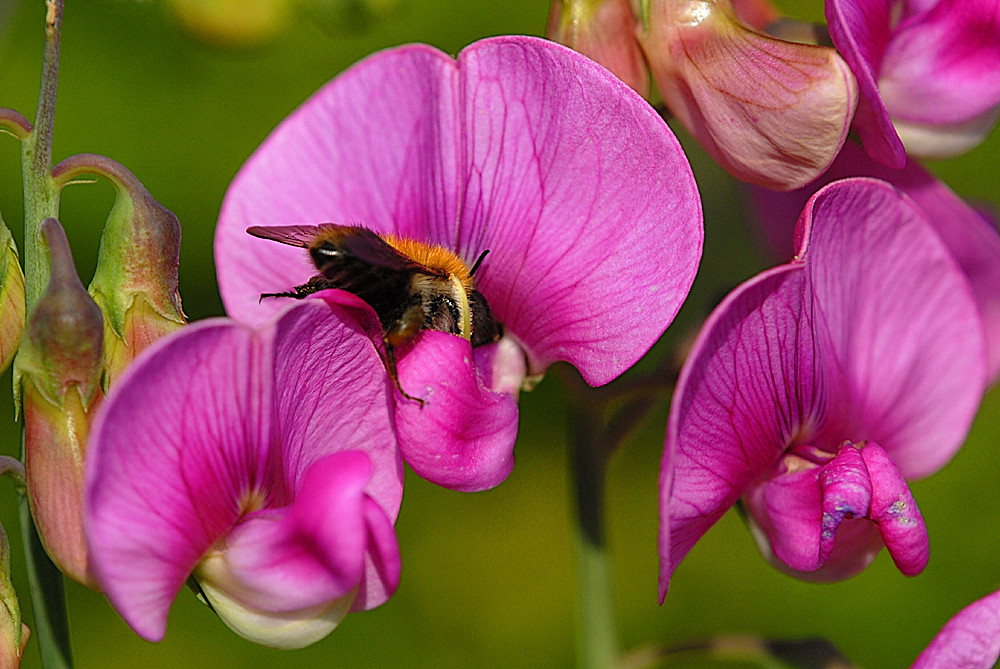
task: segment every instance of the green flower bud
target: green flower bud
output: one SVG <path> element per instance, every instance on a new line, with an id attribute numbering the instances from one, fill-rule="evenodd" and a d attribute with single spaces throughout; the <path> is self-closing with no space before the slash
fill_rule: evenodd
<path id="1" fill-rule="evenodd" d="M 104 176 L 115 185 L 117 196 L 103 232 L 97 267 L 88 290 L 105 316 L 105 390 L 145 346 L 185 324 L 178 288 L 178 268 L 181 231 L 176 216 L 156 201 L 136 177 L 124 167 L 103 156 L 82 154 L 63 161 L 52 172 L 57 184 L 63 185 L 76 176 L 86 173 Z"/>

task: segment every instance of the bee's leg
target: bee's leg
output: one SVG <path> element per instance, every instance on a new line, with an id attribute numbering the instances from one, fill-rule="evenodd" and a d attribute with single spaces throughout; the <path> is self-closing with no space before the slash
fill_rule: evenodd
<path id="1" fill-rule="evenodd" d="M 329 288 L 335 287 L 323 276 L 314 276 L 305 284 L 295 286 L 293 291 L 289 291 L 276 293 L 264 293 L 260 295 L 259 302 L 265 298 L 276 297 L 291 297 L 297 299 L 302 299 L 313 293 Z"/>
<path id="2" fill-rule="evenodd" d="M 422 329 L 425 315 L 423 308 L 420 304 L 413 304 L 405 310 L 401 316 L 389 325 L 384 334 L 383 339 L 386 356 L 386 362 L 389 372 L 401 394 L 406 398 L 420 403 L 421 408 L 424 404 L 424 400 L 410 395 L 403 390 L 399 382 L 394 353 L 396 347 L 410 340 Z"/>
<path id="3" fill-rule="evenodd" d="M 386 364 L 390 375 L 393 380 L 396 387 L 404 398 L 418 402 L 422 408 L 425 402 L 423 399 L 412 396 L 405 391 L 402 387 L 399 380 L 394 352 L 394 347 L 390 343 L 387 335 L 383 340 L 385 346 L 386 360 Z"/>

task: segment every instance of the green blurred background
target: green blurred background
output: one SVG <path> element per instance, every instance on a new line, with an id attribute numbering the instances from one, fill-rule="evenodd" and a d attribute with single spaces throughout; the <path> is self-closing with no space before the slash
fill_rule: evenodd
<path id="1" fill-rule="evenodd" d="M 350 64 L 375 50 L 416 40 L 454 53 L 477 38 L 504 33 L 541 34 L 548 10 L 547 0 L 383 0 L 366 5 L 358 0 L 315 0 L 312 11 L 261 19 L 265 29 L 256 32 L 251 1 L 221 23 L 231 45 L 220 49 L 219 37 L 181 26 L 164 0 L 66 0 L 54 160 L 81 152 L 103 153 L 126 165 L 182 221 L 181 287 L 185 309 L 191 320 L 221 314 L 211 252 L 213 227 L 226 186 L 244 160 L 275 125 L 316 89 Z M 266 650 L 237 638 L 185 589 L 171 611 L 166 641 L 151 645 L 135 636 L 99 594 L 67 584 L 73 644 L 77 667 L 526 666 L 572 666 L 578 612 L 567 476 L 563 397 L 552 373 L 534 392 L 522 396 L 517 468 L 497 490 L 469 495 L 440 489 L 409 475 L 397 529 L 404 563 L 401 587 L 385 607 L 348 617 L 337 631 L 308 649 L 292 652 Z M 943 471 L 912 486 L 931 533 L 932 557 L 926 572 L 915 578 L 901 577 L 884 551 L 868 571 L 846 583 L 819 586 L 802 583 L 780 574 L 761 559 L 739 517 L 732 511 L 701 541 L 677 570 L 666 605 L 656 603 L 656 486 L 667 406 L 663 401 L 611 462 L 608 497 L 610 551 L 619 628 L 626 649 L 652 643 L 674 644 L 724 633 L 749 633 L 772 637 L 825 636 L 862 667 L 906 667 L 946 620 L 964 605 L 1000 586 L 997 434 L 1000 429 L 1000 391 L 989 393 L 965 447 Z M 692 296 L 654 355 L 665 355 L 680 337 L 691 331 L 726 290 L 771 263 L 747 241 L 737 187 L 681 132 L 703 194 L 706 228 L 705 256 Z M 34 117 L 45 11 L 42 0 L 0 0 L 0 104 Z M 62 216 L 85 284 L 93 271 L 101 227 L 114 195 L 109 184 L 70 187 L 63 195 Z M 1000 135 L 996 131 L 986 143 L 960 159 L 932 166 L 962 196 L 1000 205 L 996 172 Z M 20 148 L 14 139 L 0 134 L 0 210 L 21 246 Z M 31 626 L 12 486 L 1 486 L 0 520 L 12 535 L 14 580 Z M 9 372 L 0 378 L 0 452 L 17 454 L 19 426 L 13 422 Z M 820 0 L 779 3 L 793 16 L 821 19 Z M 31 641 L 22 667 L 39 667 L 37 649 Z M 187 0 L 188 9 L 205 9 L 212 3 Z M 700 666 L 691 658 L 675 666 Z"/>

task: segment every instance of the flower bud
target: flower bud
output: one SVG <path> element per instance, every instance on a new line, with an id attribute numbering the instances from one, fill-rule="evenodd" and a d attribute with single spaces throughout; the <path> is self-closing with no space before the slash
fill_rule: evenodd
<path id="1" fill-rule="evenodd" d="M 17 250 L 9 230 L 0 217 L 0 370 L 5 369 L 10 363 L 20 343 L 24 327 L 25 309 L 25 294 L 23 273 L 19 264 Z"/>
<path id="2" fill-rule="evenodd" d="M 846 139 L 858 98 L 857 84 L 847 65 L 832 48 L 783 41 L 758 33 L 742 24 L 729 0 L 651 0 L 647 26 L 639 39 L 666 105 L 722 167 L 741 180 L 779 190 L 795 189 L 813 180 L 829 166 Z"/>
<path id="3" fill-rule="evenodd" d="M 602 65 L 643 96 L 648 96 L 650 87 L 648 70 L 635 33 L 636 20 L 628 0 L 553 0 L 546 37 L 570 47 Z"/>
<path id="4" fill-rule="evenodd" d="M 30 633 L 28 627 L 22 623 L 18 599 L 11 580 L 10 565 L 10 547 L 5 531 L 0 526 L 0 667 L 14 669 L 20 665 L 21 658 Z"/>
<path id="5" fill-rule="evenodd" d="M 176 216 L 156 201 L 134 175 L 122 166 L 102 156 L 82 154 L 63 161 L 53 172 L 58 183 L 64 184 L 74 177 L 84 173 L 100 174 L 115 184 L 117 196 L 103 232 L 97 267 L 89 288 L 90 293 L 104 314 L 105 330 L 104 358 L 106 372 L 103 385 L 107 389 L 131 361 L 147 346 L 185 323 L 178 288 L 178 268 L 181 230 Z"/>
<path id="6" fill-rule="evenodd" d="M 67 239 L 58 221 L 49 217 L 42 223 L 41 232 L 48 247 L 51 260 L 51 273 L 48 285 L 28 318 L 26 337 L 14 362 L 15 392 L 24 403 L 26 485 L 31 511 L 45 549 L 57 567 L 79 583 L 90 584 L 82 521 L 84 460 L 90 421 L 103 396 L 100 383 L 103 364 L 103 318 L 99 308 L 83 287 L 76 272 Z"/>

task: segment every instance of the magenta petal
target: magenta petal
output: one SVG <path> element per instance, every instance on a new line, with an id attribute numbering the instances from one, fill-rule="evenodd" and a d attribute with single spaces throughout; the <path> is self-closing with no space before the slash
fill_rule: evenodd
<path id="1" fill-rule="evenodd" d="M 163 638 L 169 606 L 203 553 L 234 524 L 268 440 L 269 416 L 260 413 L 261 389 L 250 373 L 254 347 L 252 331 L 219 318 L 194 324 L 159 342 L 121 378 L 93 424 L 87 462 L 87 498 L 86 519 L 89 550 L 95 574 L 115 608 L 138 634 L 151 641 Z"/>
<path id="2" fill-rule="evenodd" d="M 867 566 L 881 545 L 876 534 L 873 547 L 872 532 L 851 519 L 865 519 L 869 514 L 872 492 L 867 468 L 859 451 L 848 442 L 842 446 L 834 458 L 821 466 L 795 454 L 787 454 L 779 472 L 752 485 L 744 498 L 756 537 L 764 555 L 776 566 L 799 577 L 817 581 L 838 580 L 853 574 Z"/>
<path id="3" fill-rule="evenodd" d="M 826 0 L 825 5 L 829 31 L 834 44 L 853 72 L 858 82 L 860 94 L 854 120 L 854 124 L 868 153 L 877 161 L 889 167 L 900 168 L 906 163 L 905 150 L 894 128 L 879 92 L 878 85 L 881 63 L 891 36 L 891 6 L 887 0 Z"/>
<path id="4" fill-rule="evenodd" d="M 946 624 L 912 665 L 911 669 L 938 669 L 944 667 L 951 669 L 987 669 L 994 667 L 1000 654 L 1000 590 L 971 604 L 960 611 Z"/>
<path id="5" fill-rule="evenodd" d="M 382 507 L 366 496 L 363 510 L 368 533 L 368 548 L 366 552 L 364 565 L 365 573 L 358 587 L 358 591 L 351 608 L 352 612 L 372 609 L 384 603 L 395 591 L 400 581 L 401 561 L 392 520 Z"/>
<path id="6" fill-rule="evenodd" d="M 532 372 L 539 372 L 557 359 L 572 362 L 590 384 L 605 384 L 633 364 L 662 334 L 686 296 L 701 256 L 702 232 L 700 201 L 690 167 L 677 141 L 648 104 L 603 68 L 563 47 L 522 37 L 479 41 L 461 53 L 459 63 L 464 79 L 464 117 L 469 149 L 463 169 L 466 182 L 458 245 L 470 258 L 490 248 L 478 282 L 495 315 L 518 338 L 528 353 Z"/>
<path id="7" fill-rule="evenodd" d="M 494 392 L 485 387 L 480 373 L 474 365 L 471 346 L 467 340 L 447 333 L 428 331 L 422 334 L 418 343 L 398 361 L 399 382 L 404 392 L 423 400 L 423 404 L 396 394 L 396 422 L 402 456 L 418 474 L 430 481 L 451 489 L 469 491 L 486 489 L 497 485 L 507 477 L 514 465 L 513 449 L 517 431 L 517 403 L 512 395 Z"/>
<path id="8" fill-rule="evenodd" d="M 790 569 L 800 572 L 812 572 L 822 565 L 822 551 L 826 528 L 822 493 L 817 477 L 819 470 L 812 468 L 793 472 L 782 473 L 751 489 L 746 496 L 748 512 L 755 522 L 755 526 L 765 537 L 774 556 Z"/>
<path id="9" fill-rule="evenodd" d="M 746 490 L 749 484 L 775 465 L 788 443 L 797 438 L 807 439 L 819 418 L 824 401 L 822 376 L 815 359 L 810 316 L 805 306 L 804 291 L 805 277 L 801 265 L 786 265 L 763 273 L 740 286 L 723 301 L 706 322 L 682 372 L 674 395 L 660 479 L 660 597 L 664 598 L 672 572 L 694 544 Z"/>
<path id="10" fill-rule="evenodd" d="M 871 507 L 871 520 L 877 524 L 883 540 L 898 569 L 905 575 L 912 576 L 921 572 L 926 565 L 929 555 L 929 544 L 927 531 L 920 512 L 906 482 L 888 454 L 876 443 L 870 442 L 860 451 L 871 477 L 872 496 Z"/>
<path id="11" fill-rule="evenodd" d="M 364 451 L 372 462 L 373 472 L 365 490 L 394 521 L 401 501 L 403 469 L 391 420 L 392 402 L 384 366 L 356 311 L 347 311 L 337 300 L 344 297 L 347 305 L 356 304 L 374 318 L 373 312 L 353 296 L 339 291 L 324 292 L 328 300 L 309 300 L 285 312 L 274 324 L 273 377 L 276 441 L 281 444 L 289 490 L 297 490 L 300 480 L 317 460 L 332 453 L 355 449 Z"/>
<path id="12" fill-rule="evenodd" d="M 305 282 L 315 271 L 305 251 L 249 236 L 244 231 L 251 225 L 314 224 L 325 222 L 362 225 L 381 232 L 391 231 L 420 238 L 454 239 L 458 137 L 455 103 L 456 63 L 445 54 L 428 46 L 412 45 L 379 52 L 353 66 L 317 92 L 277 128 L 242 167 L 226 194 L 216 231 L 215 256 L 221 294 L 228 313 L 237 319 L 256 324 L 280 309 L 279 300 L 258 300 L 260 293 L 284 290 Z"/>
<path id="13" fill-rule="evenodd" d="M 808 247 L 798 254 L 805 257 L 810 289 L 815 296 L 817 325 L 825 330 L 823 358 L 832 380 L 834 368 L 844 373 L 844 387 L 832 389 L 833 394 L 844 397 L 851 414 L 841 412 L 824 426 L 828 439 L 874 439 L 889 452 L 905 478 L 930 475 L 949 460 L 962 443 L 981 400 L 988 365 L 981 324 L 968 284 L 960 268 L 922 213 L 888 184 L 870 179 L 851 179 L 834 183 L 817 192 L 805 209 L 799 226 L 808 232 Z"/>
<path id="14" fill-rule="evenodd" d="M 225 564 L 223 577 L 230 581 L 230 591 L 236 591 L 241 602 L 253 609 L 278 613 L 312 607 L 346 595 L 358 584 L 364 571 L 363 557 L 368 537 L 363 511 L 363 488 L 371 474 L 371 465 L 366 455 L 358 451 L 346 451 L 324 457 L 308 468 L 292 505 L 281 509 L 267 509 L 248 515 L 225 537 L 225 548 L 220 555 Z"/>
<path id="15" fill-rule="evenodd" d="M 886 50 L 879 81 L 879 90 L 889 113 L 895 118 L 930 124 L 950 124 L 968 121 L 993 110 L 1000 102 L 1000 5 L 997 0 L 941 0 L 931 10 L 909 16 L 898 25 Z"/>
<path id="16" fill-rule="evenodd" d="M 903 170 L 891 170 L 875 162 L 856 144 L 848 142 L 830 169 L 820 180 L 806 188 L 789 193 L 782 193 L 756 188 L 752 190 L 757 220 L 780 259 L 792 256 L 792 236 L 796 221 L 810 195 L 823 185 L 842 178 L 860 176 L 874 177 L 888 182 L 913 200 L 927 217 L 961 267 L 970 283 L 985 328 L 989 355 L 990 380 L 995 381 L 1000 374 L 1000 236 L 993 221 L 984 217 L 960 198 L 943 183 L 911 159 Z"/>
<path id="17" fill-rule="evenodd" d="M 823 496 L 823 512 L 820 559 L 822 565 L 832 552 L 839 527 L 843 521 L 849 518 L 863 518 L 869 515 L 872 499 L 872 482 L 867 468 L 860 451 L 851 444 L 845 443 L 831 462 L 822 467 L 819 478 Z"/>

